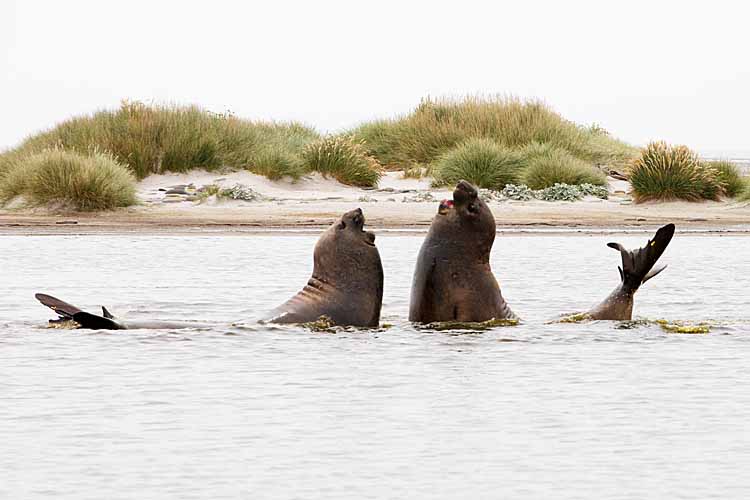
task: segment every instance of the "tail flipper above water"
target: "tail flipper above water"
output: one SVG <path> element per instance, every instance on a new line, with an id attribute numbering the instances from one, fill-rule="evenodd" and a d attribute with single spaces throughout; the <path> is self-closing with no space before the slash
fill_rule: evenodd
<path id="1" fill-rule="evenodd" d="M 675 232 L 675 224 L 667 224 L 659 229 L 653 238 L 642 248 L 634 250 L 628 250 L 619 243 L 608 243 L 608 246 L 620 251 L 622 259 L 622 267 L 618 267 L 623 285 L 627 290 L 636 291 L 641 285 L 658 274 L 665 269 L 666 265 L 654 267 L 656 263 L 668 246 Z"/>
<path id="2" fill-rule="evenodd" d="M 659 229 L 653 238 L 649 240 L 645 247 L 634 250 L 628 250 L 618 243 L 608 243 L 609 247 L 619 250 L 622 258 L 622 265 L 619 269 L 621 278 L 621 282 L 613 292 L 602 302 L 586 313 L 589 318 L 597 320 L 632 320 L 632 315 L 634 295 L 641 285 L 664 270 L 666 266 L 654 267 L 673 237 L 675 230 L 674 224 L 667 224 Z"/>
<path id="3" fill-rule="evenodd" d="M 102 310 L 103 316 L 99 316 L 86 312 L 75 306 L 47 294 L 38 293 L 34 296 L 40 302 L 54 311 L 60 318 L 56 320 L 49 320 L 53 323 L 70 320 L 74 321 L 79 324 L 81 328 L 90 329 L 103 329 L 114 330 L 121 329 L 124 327 L 113 320 L 114 316 L 102 305 Z"/>
<path id="4" fill-rule="evenodd" d="M 68 320 L 72 319 L 75 314 L 82 312 L 79 308 L 47 294 L 37 293 L 34 297 L 44 305 L 51 309 L 62 319 Z"/>

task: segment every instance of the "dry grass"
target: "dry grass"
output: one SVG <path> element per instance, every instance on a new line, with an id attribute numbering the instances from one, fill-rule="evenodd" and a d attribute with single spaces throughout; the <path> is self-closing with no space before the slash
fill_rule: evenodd
<path id="1" fill-rule="evenodd" d="M 32 205 L 46 205 L 53 204 L 63 208 L 82 211 L 103 210 L 132 205 L 136 203 L 135 190 L 135 178 L 126 167 L 109 154 L 95 151 L 85 154 L 57 149 L 51 149 L 19 158 L 5 173 L 0 184 L 0 201 L 6 202 L 19 195 Z"/>
<path id="2" fill-rule="evenodd" d="M 523 182 L 532 189 L 539 190 L 548 188 L 558 184 L 576 185 L 587 184 L 606 186 L 606 177 L 604 173 L 585 161 L 575 157 L 564 149 L 546 144 L 532 143 L 521 151 L 525 164 L 525 168 L 522 177 Z"/>
<path id="3" fill-rule="evenodd" d="M 710 161 L 709 165 L 717 172 L 719 181 L 722 186 L 726 196 L 734 198 L 740 194 L 745 189 L 745 183 L 737 167 L 729 161 L 726 160 Z"/>
<path id="4" fill-rule="evenodd" d="M 497 190 L 501 190 L 508 184 L 517 184 L 521 176 L 523 165 L 523 159 L 519 153 L 508 148 L 497 144 L 491 140 L 478 138 L 468 140 L 440 157 L 436 163 L 433 172 L 436 185 L 443 185 L 454 184 L 460 180 L 465 179 L 479 187 Z"/>
<path id="5" fill-rule="evenodd" d="M 363 187 L 376 186 L 382 174 L 382 168 L 376 159 L 369 155 L 361 143 L 347 136 L 330 136 L 309 144 L 303 150 L 302 157 L 306 167 L 310 170 L 319 172 L 325 176 L 332 176 L 341 183 Z"/>
<path id="6" fill-rule="evenodd" d="M 563 149 L 575 156 L 593 163 L 622 164 L 633 158 L 637 152 L 633 147 L 612 138 L 600 128 L 582 127 L 566 120 L 540 101 L 527 101 L 505 97 L 471 97 L 458 100 L 444 99 L 425 99 L 411 114 L 392 120 L 382 120 L 361 125 L 353 131 L 354 136 L 365 141 L 369 152 L 386 166 L 400 166 L 417 163 L 430 164 L 460 143 L 470 139 L 483 138 L 490 139 L 499 145 L 513 149 L 520 149 L 533 142 L 548 143 Z"/>
<path id="7" fill-rule="evenodd" d="M 632 187 L 635 201 L 684 199 L 690 201 L 696 201 L 704 199 L 717 200 L 724 192 L 724 187 L 721 182 L 718 171 L 698 158 L 697 154 L 685 146 L 670 146 L 663 142 L 653 142 L 643 149 L 639 158 L 633 161 L 629 169 L 629 177 Z"/>
<path id="8" fill-rule="evenodd" d="M 152 105 L 124 101 L 119 109 L 112 111 L 102 111 L 68 120 L 47 131 L 31 137 L 13 151 L 0 156 L 0 170 L 4 156 L 10 154 L 28 154 L 56 147 L 84 153 L 94 148 L 111 153 L 121 163 L 126 165 L 139 179 L 151 174 L 168 171 L 181 172 L 199 168 L 212 170 L 223 166 L 227 168 L 271 171 L 269 151 L 284 150 L 284 154 L 277 154 L 280 169 L 289 169 L 289 158 L 294 155 L 298 157 L 304 145 L 320 137 L 313 129 L 296 123 L 271 123 L 242 120 L 230 115 L 215 114 L 194 106 L 185 107 Z M 262 163 L 262 167 L 256 167 L 256 163 Z"/>

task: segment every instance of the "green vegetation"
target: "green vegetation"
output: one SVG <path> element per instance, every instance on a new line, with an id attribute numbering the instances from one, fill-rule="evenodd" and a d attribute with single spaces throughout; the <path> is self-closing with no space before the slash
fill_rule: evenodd
<path id="1" fill-rule="evenodd" d="M 750 178 L 746 177 L 747 178 L 743 178 L 743 182 L 744 186 L 743 190 L 738 194 L 738 199 L 742 201 L 750 201 Z"/>
<path id="2" fill-rule="evenodd" d="M 21 194 L 27 202 L 34 205 L 53 203 L 69 209 L 83 211 L 111 209 L 135 204 L 135 177 L 110 154 L 94 151 L 86 154 L 58 149 L 50 149 L 18 158 L 4 174 L 3 181 L 0 185 L 0 201 L 5 202 Z"/>
<path id="3" fill-rule="evenodd" d="M 454 184 L 464 178 L 478 187 L 498 190 L 502 190 L 506 184 L 515 184 L 519 181 L 523 167 L 523 160 L 520 154 L 500 145 L 489 139 L 477 138 L 467 140 L 445 154 L 436 161 L 433 173 L 436 185 Z"/>
<path id="4" fill-rule="evenodd" d="M 31 137 L 14 150 L 1 156 L 33 153 L 55 147 L 83 153 L 95 148 L 110 153 L 129 168 L 139 179 L 155 173 L 187 171 L 198 168 L 214 170 L 220 167 L 250 170 L 262 174 L 286 172 L 293 176 L 298 176 L 299 153 L 304 145 L 318 138 L 318 134 L 312 129 L 296 123 L 273 123 L 253 122 L 239 119 L 230 114 L 215 114 L 194 106 L 183 107 L 171 106 L 150 106 L 137 102 L 123 102 L 119 109 L 112 111 L 100 111 L 91 115 L 70 119 L 50 130 Z"/>
<path id="5" fill-rule="evenodd" d="M 29 138 L 15 148 L 0 154 L 0 204 L 22 193 L 31 204 L 56 203 L 86 211 L 134 204 L 133 181 L 153 174 L 204 169 L 247 170 L 274 180 L 285 178 L 295 180 L 313 171 L 347 184 L 364 187 L 377 186 L 384 166 L 402 168 L 407 179 L 433 175 L 437 184 L 450 184 L 464 178 L 483 188 L 501 191 L 507 186 L 525 184 L 534 191 L 546 190 L 552 199 L 574 196 L 574 184 L 582 196 L 602 191 L 585 185 L 606 186 L 606 177 L 597 165 L 627 166 L 636 201 L 668 199 L 716 199 L 724 195 L 750 200 L 750 185 L 731 163 L 724 161 L 705 163 L 686 147 L 652 143 L 641 152 L 614 138 L 599 125 L 581 126 L 567 120 L 540 101 L 501 97 L 469 97 L 458 99 L 424 99 L 412 112 L 397 118 L 368 122 L 346 133 L 323 137 L 315 130 L 299 123 L 261 122 L 240 119 L 230 113 L 216 114 L 195 106 L 153 105 L 124 101 L 119 108 L 76 117 Z"/>
<path id="6" fill-rule="evenodd" d="M 723 160 L 709 162 L 709 166 L 713 168 L 717 172 L 719 183 L 723 186 L 724 194 L 729 197 L 735 197 L 741 193 L 745 187 L 744 181 L 737 167 L 729 161 Z"/>
<path id="7" fill-rule="evenodd" d="M 640 157 L 633 161 L 629 169 L 629 177 L 633 190 L 635 201 L 682 199 L 690 201 L 697 201 L 702 199 L 717 200 L 724 192 L 724 186 L 716 169 L 700 160 L 696 154 L 685 146 L 670 146 L 663 142 L 653 142 L 643 149 Z"/>
<path id="8" fill-rule="evenodd" d="M 521 151 L 527 165 L 523 174 L 523 182 L 534 190 L 544 189 L 559 184 L 577 185 L 581 184 L 606 185 L 606 177 L 603 172 L 571 154 L 564 149 L 547 144 L 532 143 Z"/>
<path id="9" fill-rule="evenodd" d="M 311 170 L 319 172 L 325 176 L 330 175 L 342 183 L 364 187 L 377 185 L 381 175 L 381 167 L 377 160 L 368 154 L 361 142 L 355 140 L 348 136 L 329 136 L 309 144 L 303 149 L 302 156 L 305 163 Z"/>
<path id="10" fill-rule="evenodd" d="M 574 156 L 590 163 L 624 164 L 638 152 L 630 146 L 612 138 L 601 127 L 582 127 L 566 120 L 540 101 L 526 101 L 509 97 L 471 97 L 462 99 L 425 99 L 411 114 L 391 120 L 382 120 L 361 125 L 353 131 L 355 137 L 364 141 L 369 152 L 387 167 L 399 167 L 410 164 L 430 164 L 458 145 L 470 139 L 485 138 L 509 149 L 520 149 L 533 142 L 551 144 L 567 151 Z"/>

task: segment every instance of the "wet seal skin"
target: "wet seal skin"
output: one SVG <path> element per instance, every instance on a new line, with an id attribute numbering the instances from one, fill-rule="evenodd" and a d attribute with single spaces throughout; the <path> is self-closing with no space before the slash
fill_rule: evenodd
<path id="1" fill-rule="evenodd" d="M 631 320 L 633 307 L 634 295 L 641 285 L 658 274 L 665 269 L 666 265 L 654 268 L 654 266 L 669 244 L 675 232 L 675 224 L 667 224 L 659 229 L 653 238 L 642 248 L 630 251 L 626 249 L 619 243 L 607 243 L 609 247 L 619 251 L 622 259 L 622 267 L 619 267 L 621 281 L 617 288 L 602 302 L 586 313 L 592 320 Z"/>
<path id="2" fill-rule="evenodd" d="M 77 329 L 110 330 L 155 329 L 171 329 L 204 328 L 214 326 L 213 324 L 194 322 L 176 322 L 153 320 L 147 320 L 131 321 L 115 317 L 102 305 L 102 316 L 84 311 L 73 305 L 47 294 L 37 293 L 35 298 L 58 314 L 58 319 L 49 320 L 50 327 L 57 328 L 63 327 Z"/>
<path id="3" fill-rule="evenodd" d="M 502 296 L 498 283 L 491 270 L 489 260 L 496 233 L 495 219 L 487 205 L 478 196 L 478 190 L 466 180 L 458 181 L 451 200 L 442 200 L 420 250 L 412 283 L 409 320 L 421 323 L 450 322 L 480 322 L 516 318 Z"/>
<path id="4" fill-rule="evenodd" d="M 346 213 L 320 236 L 314 250 L 314 266 L 312 276 L 305 287 L 291 299 L 276 308 L 262 321 L 277 323 L 312 323 L 324 316 L 332 325 L 370 327 L 378 326 L 382 302 L 384 275 L 381 261 L 373 233 L 364 230 L 365 219 L 362 210 L 359 208 Z"/>

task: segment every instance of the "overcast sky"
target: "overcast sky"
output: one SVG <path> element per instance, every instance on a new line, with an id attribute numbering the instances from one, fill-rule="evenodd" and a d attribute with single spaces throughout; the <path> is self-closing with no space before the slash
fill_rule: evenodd
<path id="1" fill-rule="evenodd" d="M 300 120 L 325 131 L 336 131 L 376 117 L 388 117 L 411 110 L 422 97 L 496 93 L 541 98 L 567 118 L 582 123 L 597 123 L 634 145 L 660 138 L 710 152 L 750 151 L 750 60 L 749 9 L 739 2 L 632 1 L 628 2 L 522 1 L 505 2 L 314 1 L 158 1 L 1 0 L 0 5 L 0 69 L 5 76 L 0 94 L 0 149 L 17 144 L 22 138 L 74 115 L 117 106 L 121 99 L 198 104 L 214 111 L 230 110 L 239 116 L 256 119 Z"/>

